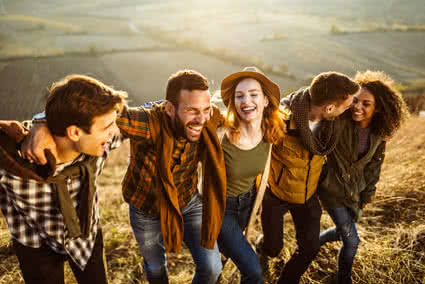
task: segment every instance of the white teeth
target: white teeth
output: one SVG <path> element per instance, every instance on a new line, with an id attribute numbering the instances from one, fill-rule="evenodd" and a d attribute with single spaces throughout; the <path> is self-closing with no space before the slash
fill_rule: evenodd
<path id="1" fill-rule="evenodd" d="M 190 131 L 197 134 L 201 132 L 202 130 L 202 126 L 195 127 L 191 126 L 188 126 L 189 131 Z"/>
<path id="2" fill-rule="evenodd" d="M 243 106 L 242 111 L 251 111 L 255 110 L 255 107 L 244 107 Z"/>

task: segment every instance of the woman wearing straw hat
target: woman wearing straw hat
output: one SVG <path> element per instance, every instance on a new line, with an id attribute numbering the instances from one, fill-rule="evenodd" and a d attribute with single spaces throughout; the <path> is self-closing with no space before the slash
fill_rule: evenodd
<path id="1" fill-rule="evenodd" d="M 243 234 L 243 230 L 247 226 L 256 196 L 255 183 L 256 177 L 262 173 L 269 158 L 271 146 L 283 137 L 285 129 L 282 121 L 286 118 L 286 114 L 279 109 L 280 91 L 279 86 L 272 81 L 254 67 L 247 67 L 243 71 L 231 74 L 224 78 L 221 85 L 221 94 L 223 102 L 228 109 L 225 127 L 219 130 L 218 134 L 221 138 L 223 151 L 225 156 L 227 183 L 226 210 L 218 240 L 219 249 L 226 257 L 231 258 L 241 272 L 241 283 L 263 283 L 261 269 L 258 257 Z"/>

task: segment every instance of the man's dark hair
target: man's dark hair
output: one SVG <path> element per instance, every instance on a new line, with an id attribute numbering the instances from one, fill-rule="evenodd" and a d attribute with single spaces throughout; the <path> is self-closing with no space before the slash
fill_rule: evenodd
<path id="1" fill-rule="evenodd" d="M 49 93 L 45 110 L 46 113 L 47 125 L 52 134 L 56 136 L 66 136 L 66 130 L 68 126 L 75 125 L 79 127 L 87 133 L 90 133 L 91 126 L 95 117 L 109 113 L 111 111 L 116 110 L 119 112 L 126 101 L 127 93 L 122 91 L 118 91 L 91 77 L 82 75 L 72 74 L 52 84 Z"/>
<path id="2" fill-rule="evenodd" d="M 335 103 L 338 105 L 347 99 L 349 95 L 354 95 L 359 89 L 359 85 L 354 81 L 347 76 L 341 73 L 335 72 L 324 72 L 316 76 L 312 81 L 309 88 L 311 99 L 312 104 L 317 106 L 321 106 L 330 103 Z"/>
<path id="3" fill-rule="evenodd" d="M 167 86 L 166 91 L 166 100 L 170 101 L 175 107 L 178 107 L 179 96 L 181 90 L 187 90 L 191 91 L 196 90 L 208 90 L 209 88 L 208 81 L 206 77 L 196 71 L 190 70 L 182 70 L 174 74 L 169 77 Z"/>

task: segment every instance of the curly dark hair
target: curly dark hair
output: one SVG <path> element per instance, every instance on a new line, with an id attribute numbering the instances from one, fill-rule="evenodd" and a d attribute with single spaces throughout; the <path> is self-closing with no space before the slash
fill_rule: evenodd
<path id="1" fill-rule="evenodd" d="M 371 131 L 385 138 L 393 136 L 400 127 L 402 123 L 406 120 L 409 115 L 407 106 L 400 92 L 395 89 L 393 85 L 394 83 L 392 79 L 382 71 L 368 71 L 363 72 L 357 72 L 357 73 L 354 79 L 362 88 L 366 88 L 375 98 L 375 111 L 370 125 Z"/>

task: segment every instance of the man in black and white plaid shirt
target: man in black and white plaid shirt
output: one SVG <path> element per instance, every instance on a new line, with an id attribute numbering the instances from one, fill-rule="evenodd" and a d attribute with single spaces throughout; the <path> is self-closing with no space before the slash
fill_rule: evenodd
<path id="1" fill-rule="evenodd" d="M 70 75 L 52 85 L 46 107 L 46 118 L 48 127 L 56 144 L 56 159 L 50 159 L 49 166 L 41 166 L 29 163 L 21 157 L 17 149 L 26 132 L 18 122 L 0 121 L 0 177 L 0 207 L 6 219 L 23 275 L 26 283 L 64 283 L 64 261 L 68 261 L 73 271 L 78 283 L 107 283 L 107 279 L 103 253 L 103 240 L 99 222 L 99 212 L 96 188 L 96 179 L 100 174 L 109 151 L 119 146 L 120 142 L 117 127 L 115 123 L 117 115 L 125 102 L 126 92 L 117 91 L 90 77 L 79 75 Z"/>

